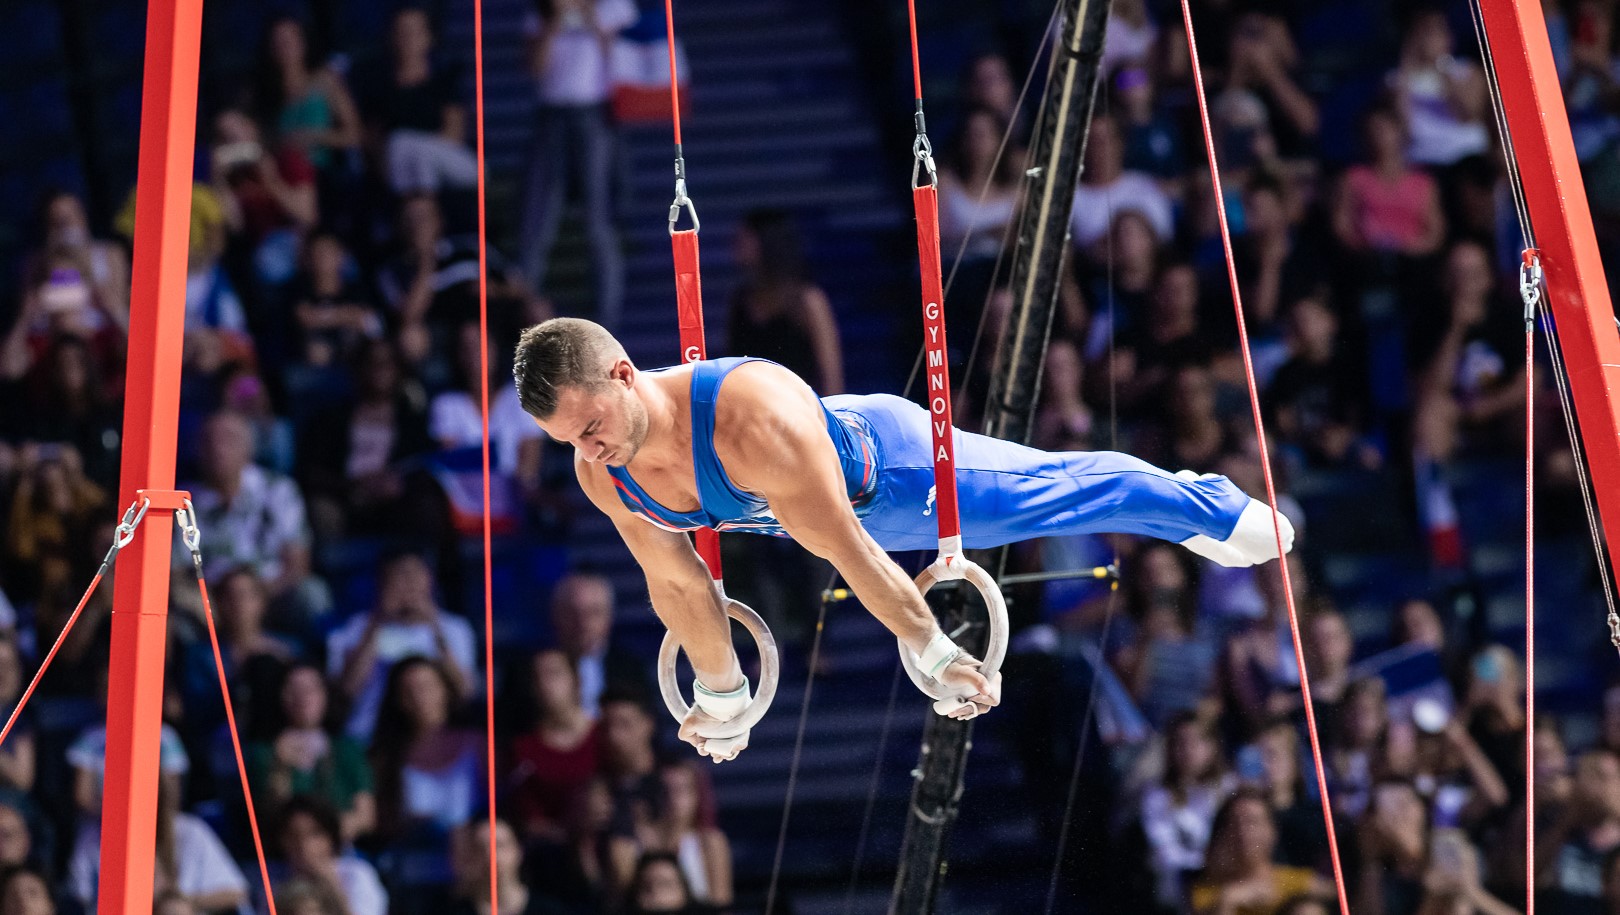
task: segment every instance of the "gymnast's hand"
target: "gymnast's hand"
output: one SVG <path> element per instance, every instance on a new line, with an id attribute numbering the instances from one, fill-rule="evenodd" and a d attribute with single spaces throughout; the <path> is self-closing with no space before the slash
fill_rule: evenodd
<path id="1" fill-rule="evenodd" d="M 956 698 L 935 701 L 934 708 L 937 713 L 959 720 L 967 720 L 989 711 L 993 707 L 999 704 L 1001 688 L 1001 676 L 999 672 L 989 679 L 981 673 L 982 662 L 966 652 L 960 652 L 934 679 L 954 692 Z"/>
<path id="2" fill-rule="evenodd" d="M 694 746 L 701 755 L 708 757 L 716 764 L 736 758 L 748 745 L 750 731 L 733 738 L 709 738 L 702 735 L 704 731 L 711 732 L 725 723 L 712 716 L 699 707 L 694 706 L 681 724 L 678 735 L 681 740 Z"/>

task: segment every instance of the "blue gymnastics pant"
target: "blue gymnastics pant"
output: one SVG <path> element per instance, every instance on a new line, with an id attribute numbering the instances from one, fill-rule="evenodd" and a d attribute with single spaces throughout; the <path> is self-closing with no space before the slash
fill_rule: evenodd
<path id="1" fill-rule="evenodd" d="M 1132 456 L 1115 452 L 1047 452 L 998 439 L 957 430 L 955 436 L 959 514 L 966 548 L 986 548 L 1038 537 L 1101 533 L 1139 534 L 1176 542 L 1201 534 L 1221 541 L 1230 536 L 1250 498 L 1224 477 L 1188 481 Z M 886 551 L 934 550 L 938 539 L 929 415 L 923 407 L 889 394 L 832 396 L 822 399 L 830 411 L 867 426 L 877 447 L 877 489 L 858 511 L 865 529 Z"/>

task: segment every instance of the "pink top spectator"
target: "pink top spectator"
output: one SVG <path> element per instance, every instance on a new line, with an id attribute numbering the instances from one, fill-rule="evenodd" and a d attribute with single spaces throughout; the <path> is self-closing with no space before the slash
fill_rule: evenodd
<path id="1" fill-rule="evenodd" d="M 1405 251 L 1421 245 L 1426 236 L 1428 214 L 1434 191 L 1434 180 L 1426 173 L 1414 170 L 1407 171 L 1394 183 L 1384 181 L 1370 166 L 1359 165 L 1350 167 L 1344 178 L 1353 209 L 1356 228 L 1370 249 L 1389 251 Z"/>

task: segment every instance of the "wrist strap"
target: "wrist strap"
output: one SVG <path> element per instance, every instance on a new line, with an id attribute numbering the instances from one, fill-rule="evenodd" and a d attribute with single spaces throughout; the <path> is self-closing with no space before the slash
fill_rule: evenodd
<path id="1" fill-rule="evenodd" d="M 741 685 L 732 691 L 722 693 L 711 690 L 698 681 L 694 681 L 694 704 L 710 716 L 720 721 L 727 721 L 741 714 L 751 702 L 750 687 L 748 679 L 744 676 Z"/>
<path id="2" fill-rule="evenodd" d="M 934 677 L 948 664 L 960 654 L 961 649 L 941 630 L 930 641 L 920 654 L 918 666 L 921 671 L 930 677 Z"/>

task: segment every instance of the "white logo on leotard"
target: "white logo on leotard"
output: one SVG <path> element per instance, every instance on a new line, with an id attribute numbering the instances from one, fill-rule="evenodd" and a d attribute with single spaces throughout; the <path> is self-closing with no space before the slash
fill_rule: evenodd
<path id="1" fill-rule="evenodd" d="M 936 486 L 930 486 L 925 503 L 925 508 L 923 512 L 924 516 L 931 516 L 936 499 Z"/>

